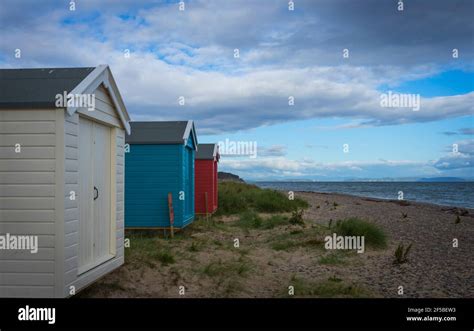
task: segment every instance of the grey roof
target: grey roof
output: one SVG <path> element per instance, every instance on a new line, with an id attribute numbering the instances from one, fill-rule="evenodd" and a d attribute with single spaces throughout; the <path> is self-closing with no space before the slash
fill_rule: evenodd
<path id="1" fill-rule="evenodd" d="M 24 108 L 50 108 L 55 106 L 56 95 L 66 92 L 70 92 L 96 68 L 88 67 L 86 68 L 53 68 L 31 69 L 0 69 L 0 108 L 9 108 L 13 109 Z"/>
<path id="2" fill-rule="evenodd" d="M 219 160 L 219 158 L 218 145 L 214 143 L 212 144 L 199 144 L 198 146 L 198 150 L 196 154 L 195 159 L 208 159 L 212 160 L 215 159 Z"/>
<path id="3" fill-rule="evenodd" d="M 193 135 L 195 144 L 197 148 L 197 141 L 193 121 L 153 121 L 148 122 L 130 122 L 131 128 L 131 134 L 126 136 L 126 143 L 131 144 L 184 144 L 191 134 Z"/>

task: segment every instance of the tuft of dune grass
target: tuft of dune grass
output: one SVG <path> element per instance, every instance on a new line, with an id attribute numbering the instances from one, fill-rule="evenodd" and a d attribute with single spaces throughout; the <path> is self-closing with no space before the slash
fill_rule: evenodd
<path id="1" fill-rule="evenodd" d="M 255 185 L 236 182 L 221 182 L 219 185 L 219 204 L 216 216 L 225 215 L 238 214 L 250 210 L 263 213 L 274 213 L 289 212 L 297 208 L 307 208 L 309 205 L 305 200 L 295 197 L 294 200 L 290 200 L 287 195 L 279 191 L 268 189 L 262 189 Z"/>
<path id="2" fill-rule="evenodd" d="M 276 214 L 269 217 L 261 217 L 257 212 L 250 210 L 243 212 L 239 215 L 239 219 L 234 223 L 236 226 L 247 230 L 252 229 L 260 229 L 267 230 L 272 229 L 276 227 L 289 224 L 289 219 L 287 216 L 281 215 Z"/>
<path id="3" fill-rule="evenodd" d="M 387 247 L 387 237 L 383 230 L 376 225 L 367 221 L 357 218 L 350 218 L 346 219 L 337 221 L 335 225 L 331 229 L 339 236 L 364 236 L 366 245 L 371 246 L 377 248 L 383 248 Z"/>
<path id="4" fill-rule="evenodd" d="M 341 279 L 335 277 L 331 277 L 326 280 L 318 281 L 317 282 L 309 281 L 299 277 L 293 276 L 289 284 L 294 287 L 294 297 L 299 297 L 339 298 L 348 298 L 367 297 L 371 294 L 365 289 L 359 285 L 345 282 Z M 288 297 L 286 292 L 284 296 Z"/>

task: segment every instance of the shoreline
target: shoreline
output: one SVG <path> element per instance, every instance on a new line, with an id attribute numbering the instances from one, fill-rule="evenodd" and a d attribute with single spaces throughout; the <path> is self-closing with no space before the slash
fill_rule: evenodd
<path id="1" fill-rule="evenodd" d="M 387 200 L 398 200 L 400 191 L 404 193 L 401 197 L 408 201 L 423 203 L 429 203 L 441 206 L 474 209 L 474 199 L 468 197 L 474 197 L 474 182 L 467 181 L 463 182 L 363 182 L 251 182 L 251 184 L 261 188 L 269 189 L 286 192 L 291 191 L 308 192 L 332 194 L 345 194 L 360 197 Z"/>
<path id="2" fill-rule="evenodd" d="M 396 199 L 382 198 L 366 196 L 350 194 L 346 193 L 328 192 L 309 191 L 299 190 L 293 190 L 293 192 L 298 193 L 303 193 L 312 194 L 310 193 L 325 195 L 332 195 L 337 196 L 359 198 L 368 201 L 385 202 L 389 202 L 397 204 L 403 204 L 404 202 L 410 205 L 426 205 L 434 207 L 438 207 L 443 209 L 447 208 L 451 209 L 454 208 L 461 209 L 465 209 L 469 211 L 469 214 L 474 214 L 474 208 L 460 206 L 458 205 L 444 205 L 431 202 L 418 201 L 414 200 L 405 199 L 401 200 Z M 289 191 L 280 189 L 275 190 L 287 193 Z"/>

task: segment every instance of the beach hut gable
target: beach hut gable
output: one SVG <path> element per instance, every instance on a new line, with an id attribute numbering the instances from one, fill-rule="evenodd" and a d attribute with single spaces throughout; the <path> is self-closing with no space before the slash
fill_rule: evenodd
<path id="1" fill-rule="evenodd" d="M 219 161 L 220 157 L 218 144 L 199 144 L 198 146 L 198 150 L 196 154 L 196 159 L 206 160 L 210 160 Z"/>
<path id="2" fill-rule="evenodd" d="M 110 99 L 127 133 L 130 134 L 130 126 L 129 124 L 130 118 L 124 104 L 115 81 L 111 73 L 110 68 L 106 65 L 99 65 L 80 83 L 70 92 L 73 95 L 77 95 L 94 93 L 101 84 L 107 92 Z M 67 108 L 68 115 L 71 115 L 79 109 L 77 105 L 72 106 Z"/>
<path id="3" fill-rule="evenodd" d="M 37 250 L 9 249 L 0 251 L 0 297 L 67 297 L 75 294 L 101 277 L 124 264 L 124 149 L 126 132 L 130 131 L 128 114 L 112 75 L 107 65 L 92 68 L 0 69 L 0 177 L 0 235 L 25 236 L 37 240 Z M 90 93 L 96 98 L 93 110 L 68 104 L 58 107 L 55 96 L 64 92 L 71 93 Z"/>
<path id="4" fill-rule="evenodd" d="M 191 139 L 191 143 L 190 147 L 191 147 L 196 150 L 198 149 L 198 145 L 196 133 L 194 126 L 194 122 L 192 121 L 188 121 L 186 128 L 183 135 L 183 140 L 185 145 L 187 145 L 189 141 L 190 137 Z"/>

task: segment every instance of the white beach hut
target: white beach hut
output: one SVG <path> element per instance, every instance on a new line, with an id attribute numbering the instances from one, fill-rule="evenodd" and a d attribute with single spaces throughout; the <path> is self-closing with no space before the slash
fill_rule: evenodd
<path id="1" fill-rule="evenodd" d="M 130 130 L 128 114 L 108 65 L 91 68 L 6 69 L 0 70 L 0 297 L 68 297 L 124 263 L 124 137 Z M 34 244 L 37 238 L 36 253 Z"/>

